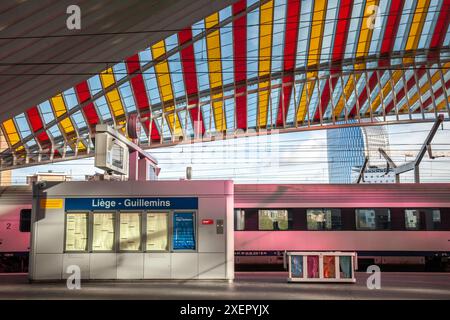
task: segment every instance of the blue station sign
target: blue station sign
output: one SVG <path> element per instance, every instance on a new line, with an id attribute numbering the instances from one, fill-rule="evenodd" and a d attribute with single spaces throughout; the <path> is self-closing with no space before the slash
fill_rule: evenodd
<path id="1" fill-rule="evenodd" d="M 127 198 L 65 198 L 65 211 L 76 210 L 128 210 L 167 209 L 198 209 L 198 198 L 192 197 L 131 197 Z"/>

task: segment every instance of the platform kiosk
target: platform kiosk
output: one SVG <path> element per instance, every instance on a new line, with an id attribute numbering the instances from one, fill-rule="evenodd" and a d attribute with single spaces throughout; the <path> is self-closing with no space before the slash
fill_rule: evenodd
<path id="1" fill-rule="evenodd" d="M 41 183 L 34 186 L 29 274 L 30 280 L 58 280 L 66 278 L 70 275 L 71 266 L 79 267 L 82 279 L 211 279 L 232 280 L 234 276 L 233 199 L 233 181 L 74 181 L 59 183 Z"/>
<path id="2" fill-rule="evenodd" d="M 40 183 L 33 185 L 33 196 L 29 279 L 34 280 L 63 280 L 79 269 L 81 279 L 209 279 L 234 280 L 233 181 L 156 181 L 159 170 L 156 160 L 136 144 L 139 133 L 139 120 L 131 116 L 127 125 L 127 137 L 122 130 L 118 130 L 106 125 L 97 125 L 95 143 L 95 166 L 105 170 L 106 175 L 127 176 L 128 181 L 78 181 L 58 183 Z"/>
<path id="3" fill-rule="evenodd" d="M 285 256 L 287 260 L 289 276 L 288 277 L 288 282 L 340 282 L 355 283 L 355 266 L 356 252 L 287 252 Z"/>

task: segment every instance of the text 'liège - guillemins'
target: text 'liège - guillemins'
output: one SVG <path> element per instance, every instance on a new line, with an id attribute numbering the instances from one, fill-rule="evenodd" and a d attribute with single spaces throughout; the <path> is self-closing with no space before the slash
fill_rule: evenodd
<path id="1" fill-rule="evenodd" d="M 137 199 L 124 199 L 123 204 L 126 207 L 170 207 L 171 205 L 170 200 L 161 200 L 159 199 L 155 200 Z M 116 207 L 117 205 L 121 206 L 122 202 L 121 202 L 114 200 L 92 199 L 92 207 L 105 208 L 107 209 Z"/>

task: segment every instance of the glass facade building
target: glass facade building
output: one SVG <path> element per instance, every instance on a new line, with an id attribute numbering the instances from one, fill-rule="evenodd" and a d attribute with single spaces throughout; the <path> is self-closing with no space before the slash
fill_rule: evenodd
<path id="1" fill-rule="evenodd" d="M 328 161 L 329 183 L 352 183 L 355 179 L 355 172 L 359 172 L 366 156 L 368 159 L 367 170 L 373 170 L 385 166 L 386 162 L 377 149 L 381 148 L 389 154 L 389 141 L 387 132 L 385 126 L 370 126 L 366 127 L 352 127 L 333 129 L 327 130 L 327 149 Z M 379 182 L 390 182 L 392 175 L 384 177 L 378 177 Z"/>
<path id="2" fill-rule="evenodd" d="M 328 161 L 329 183 L 352 183 L 352 168 L 363 165 L 365 156 L 364 150 L 365 148 L 365 143 L 363 133 L 361 127 L 349 127 L 347 128 L 331 129 L 327 130 L 327 149 Z"/>

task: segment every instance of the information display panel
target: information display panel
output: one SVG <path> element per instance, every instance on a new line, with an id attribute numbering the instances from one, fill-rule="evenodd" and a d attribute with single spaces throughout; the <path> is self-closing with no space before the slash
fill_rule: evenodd
<path id="1" fill-rule="evenodd" d="M 195 229 L 195 212 L 174 212 L 173 217 L 173 235 L 172 239 L 173 243 L 173 250 L 196 250 Z"/>
<path id="2" fill-rule="evenodd" d="M 146 248 L 147 251 L 168 251 L 168 213 L 147 213 L 147 222 L 146 229 L 147 233 Z"/>
<path id="3" fill-rule="evenodd" d="M 88 213 L 66 213 L 66 227 L 65 250 L 68 251 L 76 251 L 80 252 L 87 251 L 87 247 L 88 221 Z"/>
<path id="4" fill-rule="evenodd" d="M 307 256 L 307 277 L 310 278 L 319 278 L 319 256 Z"/>
<path id="5" fill-rule="evenodd" d="M 350 256 L 341 256 L 339 259 L 339 263 L 340 277 L 343 278 L 347 278 L 347 279 L 352 277 L 352 266 L 351 261 L 352 257 Z"/>
<path id="6" fill-rule="evenodd" d="M 333 256 L 324 256 L 323 259 L 323 267 L 324 277 L 327 278 L 335 278 L 336 276 L 335 271 L 336 273 L 335 257 Z"/>
<path id="7" fill-rule="evenodd" d="M 93 216 L 93 230 L 92 251 L 112 251 L 114 248 L 114 243 L 115 221 L 113 213 L 95 213 Z"/>
<path id="8" fill-rule="evenodd" d="M 302 278 L 303 276 L 303 256 L 291 256 L 291 271 L 292 277 L 298 278 Z"/>
<path id="9" fill-rule="evenodd" d="M 141 247 L 141 213 L 120 213 L 120 244 L 119 246 L 121 251 L 139 251 Z"/>

